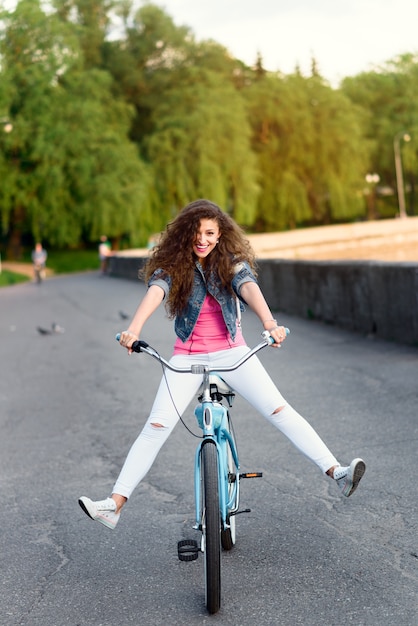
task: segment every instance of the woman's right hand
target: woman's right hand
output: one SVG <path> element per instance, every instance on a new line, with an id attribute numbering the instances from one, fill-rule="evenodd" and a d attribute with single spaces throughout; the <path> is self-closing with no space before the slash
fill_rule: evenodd
<path id="1" fill-rule="evenodd" d="M 120 337 L 119 341 L 120 345 L 124 347 L 128 350 L 128 354 L 131 354 L 132 352 L 131 346 L 135 341 L 139 340 L 139 336 L 132 332 L 128 330 L 127 330 L 120 332 Z"/>

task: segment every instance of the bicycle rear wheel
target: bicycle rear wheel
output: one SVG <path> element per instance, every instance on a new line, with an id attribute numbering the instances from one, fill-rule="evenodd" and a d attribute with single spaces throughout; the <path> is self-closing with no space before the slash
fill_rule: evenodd
<path id="1" fill-rule="evenodd" d="M 219 505 L 218 482 L 218 463 L 217 448 L 213 442 L 203 444 L 201 453 L 202 459 L 201 471 L 203 475 L 202 480 L 202 526 L 204 553 L 205 577 L 205 594 L 206 606 L 210 614 L 214 614 L 219 610 L 221 602 L 221 546 L 220 535 L 221 525 Z"/>
<path id="2" fill-rule="evenodd" d="M 42 281 L 42 272 L 41 268 L 37 267 L 35 267 L 34 270 L 35 275 L 35 279 L 36 283 L 40 284 Z"/>

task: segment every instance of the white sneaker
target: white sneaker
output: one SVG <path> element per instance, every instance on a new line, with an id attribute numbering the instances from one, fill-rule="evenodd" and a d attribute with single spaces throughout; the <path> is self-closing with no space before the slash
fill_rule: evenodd
<path id="1" fill-rule="evenodd" d="M 366 466 L 363 460 L 359 458 L 355 458 L 348 467 L 337 467 L 334 471 L 334 475 L 333 477 L 336 481 L 344 496 L 348 497 L 353 494 L 365 472 Z"/>
<path id="2" fill-rule="evenodd" d="M 120 514 L 116 512 L 117 505 L 113 499 L 109 497 L 105 500 L 99 501 L 94 501 L 84 496 L 78 500 L 80 506 L 87 515 L 92 519 L 98 521 L 107 527 L 114 530 L 120 518 Z"/>

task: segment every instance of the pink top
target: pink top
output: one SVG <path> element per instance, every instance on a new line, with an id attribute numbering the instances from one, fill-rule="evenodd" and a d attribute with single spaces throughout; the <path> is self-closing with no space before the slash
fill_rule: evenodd
<path id="1" fill-rule="evenodd" d="M 217 301 L 209 294 L 207 294 L 195 326 L 189 339 L 183 343 L 181 339 L 177 337 L 174 347 L 174 354 L 209 353 L 228 349 L 234 347 L 247 345 L 242 335 L 241 329 L 238 325 L 235 341 L 232 341 L 223 318 L 221 307 Z"/>

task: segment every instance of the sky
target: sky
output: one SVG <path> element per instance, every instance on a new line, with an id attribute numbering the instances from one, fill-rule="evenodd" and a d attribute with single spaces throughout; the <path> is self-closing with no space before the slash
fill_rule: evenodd
<path id="1" fill-rule="evenodd" d="M 233 56 L 252 66 L 259 51 L 263 59 L 264 67 L 271 71 L 280 71 L 285 74 L 292 73 L 297 65 L 305 75 L 310 72 L 312 56 L 316 59 L 321 75 L 336 87 L 343 78 L 373 69 L 403 53 L 418 53 L 418 0 L 184 0 L 154 0 L 153 4 L 160 6 L 172 17 L 177 26 L 188 25 L 198 40 L 212 39 L 226 47 Z"/>
<path id="2" fill-rule="evenodd" d="M 418 53 L 418 0 L 150 0 L 164 9 L 173 19 L 176 26 L 189 26 L 198 41 L 211 39 L 225 46 L 233 56 L 253 66 L 258 52 L 262 55 L 264 67 L 271 71 L 280 71 L 285 74 L 292 73 L 298 65 L 303 74 L 309 74 L 312 56 L 316 59 L 321 75 L 335 87 L 345 77 L 371 70 L 404 53 Z M 11 9 L 18 0 L 0 0 L 0 6 Z M 140 6 L 145 0 L 134 0 L 134 6 Z"/>

